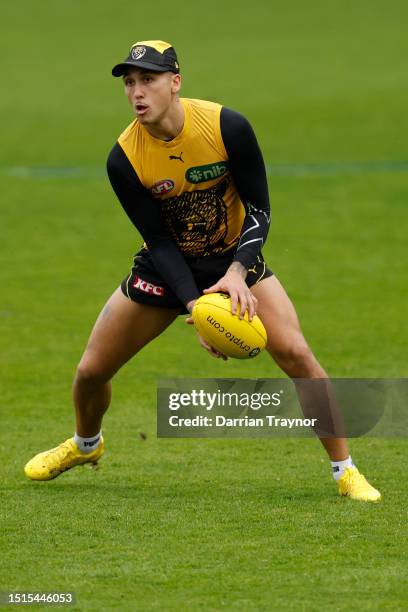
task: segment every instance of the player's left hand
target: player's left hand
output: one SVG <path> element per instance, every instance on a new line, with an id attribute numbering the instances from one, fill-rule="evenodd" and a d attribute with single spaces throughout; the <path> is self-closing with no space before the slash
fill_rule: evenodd
<path id="1" fill-rule="evenodd" d="M 236 262 L 227 270 L 225 275 L 216 283 L 210 287 L 204 290 L 204 293 L 224 292 L 229 294 L 231 298 L 232 314 L 238 314 L 239 318 L 243 319 L 247 309 L 250 322 L 256 314 L 257 304 L 257 300 L 250 290 L 245 281 L 246 269 Z M 232 268 L 232 266 L 237 266 L 237 268 Z"/>
<path id="2" fill-rule="evenodd" d="M 208 351 L 210 355 L 216 358 L 220 358 L 225 361 L 229 358 L 209 345 L 207 341 L 197 332 L 199 342 L 202 348 Z M 188 325 L 194 325 L 194 320 L 190 313 L 190 316 L 184 320 Z M 192 312 L 196 299 L 187 305 L 188 309 Z"/>

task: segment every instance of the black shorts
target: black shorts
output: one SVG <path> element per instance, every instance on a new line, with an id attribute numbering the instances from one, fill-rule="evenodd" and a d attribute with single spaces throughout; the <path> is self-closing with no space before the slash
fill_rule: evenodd
<path id="1" fill-rule="evenodd" d="M 148 250 L 143 249 L 134 256 L 134 262 L 130 274 L 121 282 L 121 289 L 125 296 L 138 303 L 168 308 L 180 308 L 182 314 L 187 312 L 185 306 L 178 298 L 172 289 L 167 285 L 154 265 Z M 233 255 L 229 252 L 224 254 L 185 260 L 190 268 L 198 288 L 200 292 L 216 283 L 225 273 L 233 260 Z M 264 261 L 262 254 L 259 254 L 255 263 L 249 267 L 246 282 L 249 287 L 273 275 Z"/>

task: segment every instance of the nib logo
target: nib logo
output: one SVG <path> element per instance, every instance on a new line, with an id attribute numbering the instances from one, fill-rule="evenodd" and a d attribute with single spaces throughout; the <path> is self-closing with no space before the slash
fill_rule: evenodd
<path id="1" fill-rule="evenodd" d="M 197 183 L 209 181 L 220 177 L 224 175 L 228 170 L 228 166 L 227 162 L 216 162 L 216 163 L 195 167 L 188 169 L 185 174 L 186 179 L 191 183 L 197 184 Z"/>
<path id="2" fill-rule="evenodd" d="M 189 172 L 189 181 L 195 183 L 201 182 L 203 178 L 203 175 L 201 171 L 195 169 L 191 169 Z"/>

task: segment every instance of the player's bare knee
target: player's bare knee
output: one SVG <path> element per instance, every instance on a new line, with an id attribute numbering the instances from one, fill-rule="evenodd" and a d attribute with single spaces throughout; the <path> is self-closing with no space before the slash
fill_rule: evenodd
<path id="1" fill-rule="evenodd" d="M 296 377 L 308 377 L 316 375 L 316 368 L 317 362 L 310 348 L 305 341 L 294 341 L 286 346 L 286 347 L 277 351 L 272 351 L 273 356 L 278 364 L 289 376 Z"/>
<path id="2" fill-rule="evenodd" d="M 303 376 L 312 376 L 315 374 L 316 360 L 310 348 L 307 344 L 299 344 L 294 347 L 292 359 L 296 365 L 296 368 L 300 371 L 304 373 Z"/>
<path id="3" fill-rule="evenodd" d="M 97 366 L 97 364 L 89 360 L 83 358 L 77 367 L 76 373 L 74 381 L 74 385 L 78 387 L 97 387 L 103 385 L 109 381 L 110 377 Z"/>

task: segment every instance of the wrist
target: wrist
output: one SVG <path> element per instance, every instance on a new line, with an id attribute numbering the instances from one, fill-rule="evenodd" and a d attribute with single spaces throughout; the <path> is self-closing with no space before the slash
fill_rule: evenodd
<path id="1" fill-rule="evenodd" d="M 190 300 L 186 305 L 186 307 L 190 314 L 191 314 L 195 304 L 196 300 L 195 298 L 194 300 Z"/>
<path id="2" fill-rule="evenodd" d="M 227 271 L 227 273 L 231 273 L 238 274 L 241 278 L 245 280 L 246 277 L 248 272 L 246 268 L 241 263 L 237 261 L 233 261 L 229 267 Z"/>

